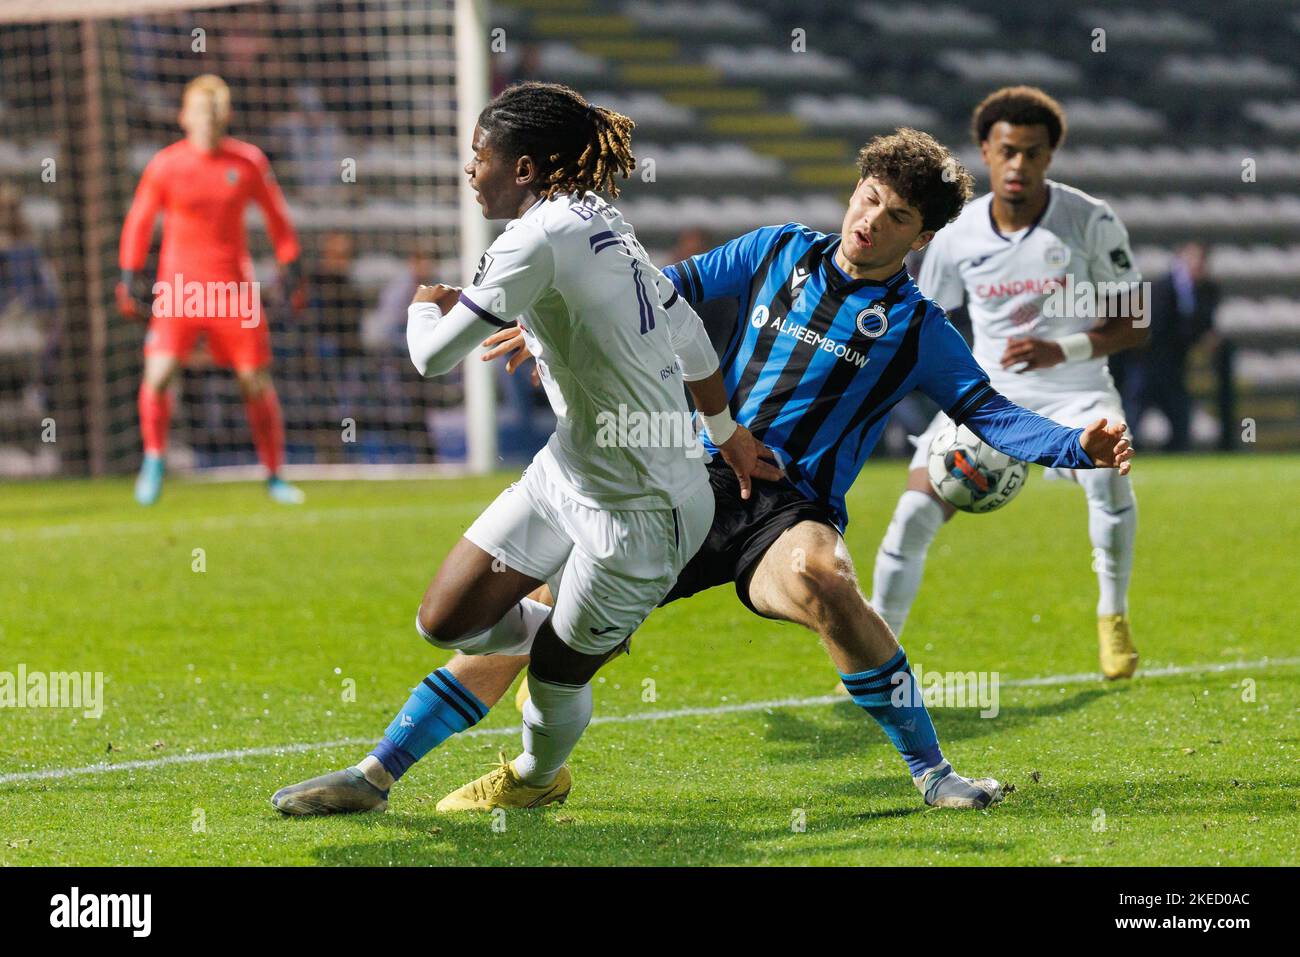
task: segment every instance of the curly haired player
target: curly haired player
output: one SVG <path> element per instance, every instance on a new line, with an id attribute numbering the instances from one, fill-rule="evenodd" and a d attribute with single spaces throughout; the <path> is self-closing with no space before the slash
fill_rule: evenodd
<path id="1" fill-rule="evenodd" d="M 745 428 L 734 423 L 716 357 L 700 319 L 648 258 L 618 210 L 596 194 L 617 194 L 614 178 L 632 170 L 631 119 L 588 103 L 568 87 L 530 82 L 508 89 L 483 110 L 473 136 L 474 157 L 464 168 L 487 218 L 512 220 L 485 253 L 469 288 L 421 287 L 409 309 L 407 339 L 412 360 L 423 376 L 445 374 L 489 334 L 519 321 L 557 418 L 556 431 L 519 480 L 482 513 L 452 549 L 424 595 L 415 626 L 433 646 L 462 653 L 423 679 L 362 765 L 281 789 L 271 802 L 286 815 L 376 809 L 386 805 L 388 787 L 431 748 L 481 719 L 498 696 L 494 666 L 466 679 L 487 656 L 529 656 L 533 704 L 525 715 L 524 751 L 493 778 L 493 800 L 520 808 L 561 801 L 569 794 L 567 757 L 591 719 L 591 678 L 665 596 L 709 529 L 715 501 L 685 401 L 684 380 L 743 497 L 749 495 L 754 478 L 778 478 L 780 472 Z M 607 435 L 608 416 L 657 427 L 659 441 Z M 554 610 L 527 597 L 545 582 L 554 595 Z"/>
<path id="2" fill-rule="evenodd" d="M 1107 368 L 1106 355 L 1143 344 L 1148 335 L 1136 267 L 1126 231 L 1106 202 L 1046 178 L 1046 171 L 1066 132 L 1066 118 L 1058 103 L 1036 87 L 1004 87 L 988 96 L 974 110 L 972 132 L 990 172 L 992 192 L 972 202 L 929 246 L 917 283 L 921 291 L 949 310 L 965 305 L 974 329 L 974 353 L 996 388 L 1021 405 L 1069 425 L 1083 425 L 1102 415 L 1114 423 L 1125 420 L 1122 405 Z M 1139 661 L 1128 623 L 1127 594 L 1133 558 L 1138 513 L 1130 477 L 1116 470 L 1064 471 L 1083 487 L 1088 510 L 1088 528 L 1099 589 L 1097 614 L 1100 668 L 1108 680 L 1132 677 Z M 955 510 L 933 493 L 926 470 L 930 440 L 950 419 L 942 410 L 918 440 L 907 483 L 875 560 L 873 604 L 897 634 L 901 632 L 920 585 L 929 544 Z"/>
<path id="3" fill-rule="evenodd" d="M 889 410 L 913 388 L 920 388 L 995 446 L 1020 458 L 1080 468 L 1127 466 L 1130 453 L 1118 427 L 1065 428 L 1014 405 L 996 393 L 941 309 L 921 296 L 902 265 L 907 251 L 922 248 L 970 196 L 970 176 L 941 145 L 924 133 L 905 129 L 870 142 L 859 155 L 859 178 L 838 234 L 822 234 L 796 223 L 762 228 L 665 270 L 677 296 L 692 303 L 714 298 L 738 297 L 740 321 L 721 358 L 728 405 L 781 462 L 785 476 L 755 484 L 749 496 L 728 467 L 714 461 L 707 467 L 716 509 L 703 545 L 680 571 L 663 603 L 731 582 L 744 605 L 763 617 L 796 623 L 818 635 L 856 703 L 878 723 L 900 754 L 926 804 L 981 809 L 1001 799 L 1001 787 L 993 778 L 965 779 L 945 760 L 927 709 L 911 686 L 908 659 L 892 633 L 863 597 L 842 533 L 847 523 L 844 496 L 875 445 Z M 567 796 L 572 780 L 567 767 L 549 772 L 563 786 L 554 792 L 520 790 L 518 758 L 442 798 L 438 811 L 541 805 Z M 351 771 L 376 790 L 363 802 L 342 788 L 317 788 L 309 813 L 379 809 L 378 797 L 420 755 L 393 741 Z M 502 695 L 528 660 L 518 648 L 512 656 L 453 661 L 459 678 L 474 685 L 484 710 Z M 548 353 L 538 350 L 526 329 L 503 329 L 490 339 L 495 356 L 527 349 L 544 368 Z M 533 676 L 540 651 L 534 646 L 524 727 L 530 727 L 538 697 Z M 448 718 L 441 737 L 465 725 Z"/>

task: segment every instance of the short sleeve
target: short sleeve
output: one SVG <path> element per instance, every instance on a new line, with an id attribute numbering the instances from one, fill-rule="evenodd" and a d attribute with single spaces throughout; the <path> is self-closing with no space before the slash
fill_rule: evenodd
<path id="1" fill-rule="evenodd" d="M 949 244 L 946 238 L 950 233 L 946 227 L 938 231 L 925 253 L 916 285 L 923 295 L 933 300 L 945 309 L 956 309 L 964 304 L 965 290 L 956 262 L 949 253 Z"/>
<path id="2" fill-rule="evenodd" d="M 750 232 L 708 251 L 667 267 L 665 273 L 688 303 L 695 304 L 712 299 L 741 296 L 747 289 L 762 260 L 782 232 L 798 227 L 796 223 L 782 226 L 764 227 Z"/>
<path id="3" fill-rule="evenodd" d="M 529 224 L 517 222 L 506 229 L 489 247 L 481 258 L 472 284 L 462 291 L 461 300 L 480 317 L 497 324 L 507 323 L 528 310 L 552 287 L 554 280 L 554 256 L 545 232 Z"/>
<path id="4" fill-rule="evenodd" d="M 1110 282 L 1138 282 L 1142 277 L 1136 265 L 1127 231 L 1109 205 L 1104 202 L 1089 222 L 1085 237 L 1089 258 L 1091 278 L 1095 281 Z"/>

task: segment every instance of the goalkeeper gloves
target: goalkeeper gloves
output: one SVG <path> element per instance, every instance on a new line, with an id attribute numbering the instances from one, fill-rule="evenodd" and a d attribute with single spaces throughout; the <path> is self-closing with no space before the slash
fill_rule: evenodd
<path id="1" fill-rule="evenodd" d="M 280 265 L 279 276 L 279 292 L 281 300 L 291 305 L 295 312 L 300 312 L 307 307 L 307 298 L 305 285 L 299 260 L 294 260 Z"/>
<path id="2" fill-rule="evenodd" d="M 146 319 L 150 317 L 154 300 L 152 284 L 142 272 L 135 270 L 123 270 L 120 281 L 115 290 L 117 307 L 121 315 L 128 319 Z"/>

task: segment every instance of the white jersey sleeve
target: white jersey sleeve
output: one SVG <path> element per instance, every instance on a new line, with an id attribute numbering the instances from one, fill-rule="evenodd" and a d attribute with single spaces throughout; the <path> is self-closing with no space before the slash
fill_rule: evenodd
<path id="1" fill-rule="evenodd" d="M 1105 282 L 1136 282 L 1141 280 L 1141 275 L 1136 265 L 1127 231 L 1108 204 L 1103 202 L 1098 205 L 1087 226 L 1085 233 L 1085 241 L 1089 254 L 1089 272 L 1094 281 Z"/>
<path id="2" fill-rule="evenodd" d="M 949 247 L 949 237 L 953 234 L 949 228 L 941 228 L 930 243 L 922 262 L 917 285 L 922 295 L 935 301 L 946 311 L 963 306 L 965 298 L 965 287 L 955 259 Z"/>
<path id="3" fill-rule="evenodd" d="M 420 376 L 429 377 L 446 374 L 479 344 L 486 335 L 483 320 L 462 302 L 457 302 L 445 316 L 433 302 L 416 302 L 409 305 L 406 338 L 411 359 Z"/>
<path id="4" fill-rule="evenodd" d="M 462 292 L 461 300 L 479 316 L 501 326 L 509 325 L 516 317 L 529 310 L 553 285 L 555 278 L 554 253 L 544 230 L 531 223 L 516 220 L 491 244 L 481 259 L 473 283 Z"/>
<path id="5" fill-rule="evenodd" d="M 670 280 L 660 272 L 655 278 L 658 289 L 668 288 L 670 294 L 663 304 L 670 322 L 670 340 L 685 382 L 699 381 L 710 377 L 719 367 L 719 360 L 700 317 L 690 305 L 677 293 Z"/>

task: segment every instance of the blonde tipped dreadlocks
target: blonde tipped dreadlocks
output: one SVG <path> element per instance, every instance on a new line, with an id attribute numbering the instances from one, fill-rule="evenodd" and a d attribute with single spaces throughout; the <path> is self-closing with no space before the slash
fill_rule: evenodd
<path id="1" fill-rule="evenodd" d="M 508 87 L 480 113 L 479 126 L 497 146 L 515 156 L 529 155 L 539 164 L 543 197 L 548 199 L 559 193 L 605 192 L 615 199 L 620 193 L 614 177 L 629 178 L 636 162 L 631 150 L 631 133 L 635 125 L 628 116 L 590 104 L 573 89 L 559 84 L 528 82 Z"/>

